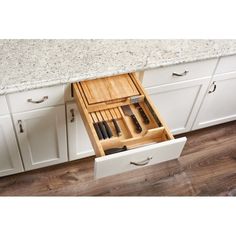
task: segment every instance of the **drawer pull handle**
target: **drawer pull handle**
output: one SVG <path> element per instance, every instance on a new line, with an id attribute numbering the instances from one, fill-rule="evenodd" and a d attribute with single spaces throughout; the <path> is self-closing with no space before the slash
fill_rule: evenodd
<path id="1" fill-rule="evenodd" d="M 71 109 L 70 111 L 71 115 L 71 119 L 70 121 L 72 124 L 75 120 L 75 116 L 74 109 Z"/>
<path id="2" fill-rule="evenodd" d="M 41 100 L 33 101 L 32 99 L 28 99 L 27 102 L 37 104 L 42 103 L 48 99 L 48 96 L 44 96 Z"/>
<path id="3" fill-rule="evenodd" d="M 208 92 L 209 94 L 215 92 L 216 88 L 216 83 L 215 85 L 216 82 L 214 80 L 213 85 L 214 85 L 213 90 L 212 90 Z"/>
<path id="4" fill-rule="evenodd" d="M 185 71 L 181 73 L 177 73 L 173 72 L 172 75 L 172 76 L 183 77 L 181 76 L 185 76 L 190 72 L 188 71 L 185 70 Z"/>
<path id="5" fill-rule="evenodd" d="M 130 162 L 131 165 L 140 166 L 144 166 L 148 164 L 152 158 L 153 157 L 148 157 L 147 159 L 140 162 Z"/>
<path id="6" fill-rule="evenodd" d="M 22 126 L 22 121 L 20 120 L 18 120 L 18 122 L 20 133 L 24 133 L 23 124 Z"/>

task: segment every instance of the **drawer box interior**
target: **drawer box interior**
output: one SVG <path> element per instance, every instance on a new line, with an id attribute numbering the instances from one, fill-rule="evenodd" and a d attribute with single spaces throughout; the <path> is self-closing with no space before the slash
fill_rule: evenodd
<path id="1" fill-rule="evenodd" d="M 79 82 L 73 84 L 75 98 L 82 117 L 84 122 L 97 157 L 105 155 L 118 148 L 122 150 L 127 150 L 155 143 L 163 142 L 164 141 L 174 139 L 164 121 L 143 88 L 139 80 L 135 76 L 134 74 L 126 74 L 122 75 Z M 99 138 L 95 125 L 99 123 L 103 125 L 105 120 L 110 129 L 113 137 L 107 138 Z M 142 130 L 137 131 L 137 127 L 135 125 L 133 120 L 126 111 L 127 107 L 136 118 Z M 148 118 L 149 122 L 145 121 L 144 117 L 140 111 L 140 106 Z M 119 127 L 121 132 L 119 134 L 115 126 L 114 119 Z"/>

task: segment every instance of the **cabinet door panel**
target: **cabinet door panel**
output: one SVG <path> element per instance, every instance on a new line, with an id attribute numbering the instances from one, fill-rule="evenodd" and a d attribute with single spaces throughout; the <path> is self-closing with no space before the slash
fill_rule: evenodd
<path id="1" fill-rule="evenodd" d="M 67 117 L 68 137 L 69 157 L 70 160 L 74 160 L 94 155 L 94 151 L 92 145 L 88 136 L 87 131 L 85 127 L 82 119 L 79 112 L 76 104 L 74 103 L 68 103 L 67 106 Z"/>
<path id="2" fill-rule="evenodd" d="M 24 171 L 23 170 L 23 168 L 21 158 L 19 152 L 13 127 L 10 115 L 5 115 L 7 116 L 1 116 L 0 119 L 0 176 L 4 176 Z"/>
<path id="3" fill-rule="evenodd" d="M 14 121 L 15 123 L 23 160 L 25 165 L 26 170 L 28 170 L 42 167 L 60 163 L 67 161 L 67 150 L 66 133 L 65 114 L 65 110 L 64 106 L 57 106 L 59 107 L 48 108 L 27 112 L 16 114 L 14 114 Z"/>
<path id="4" fill-rule="evenodd" d="M 209 83 L 209 79 L 197 79 L 199 80 L 189 81 L 156 87 L 148 89 L 147 90 L 155 104 L 160 111 L 167 123 L 170 128 L 172 133 L 175 134 L 183 133 L 191 130 L 192 125 L 195 118 L 200 105 Z"/>
<path id="5" fill-rule="evenodd" d="M 203 128 L 209 126 L 231 121 L 236 119 L 236 73 L 231 73 L 223 75 L 216 76 L 212 79 L 216 87 L 214 92 L 210 92 L 214 90 L 214 85 L 210 86 L 209 91 L 206 96 L 204 100 L 203 104 L 196 120 L 194 127 L 194 129 Z"/>

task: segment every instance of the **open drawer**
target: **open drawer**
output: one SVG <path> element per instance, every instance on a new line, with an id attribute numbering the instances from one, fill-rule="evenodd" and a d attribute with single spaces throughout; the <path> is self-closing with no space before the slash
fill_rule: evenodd
<path id="1" fill-rule="evenodd" d="M 87 130 L 97 158 L 95 160 L 95 178 L 100 178 L 120 173 L 169 160 L 179 158 L 186 141 L 186 138 L 175 139 L 155 106 L 139 81 L 134 74 L 125 74 L 122 75 L 79 82 L 73 84 L 75 99 Z"/>

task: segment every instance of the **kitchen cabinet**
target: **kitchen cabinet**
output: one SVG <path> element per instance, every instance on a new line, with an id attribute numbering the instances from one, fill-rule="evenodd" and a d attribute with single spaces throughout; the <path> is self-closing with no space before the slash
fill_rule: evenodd
<path id="1" fill-rule="evenodd" d="M 94 151 L 90 141 L 81 116 L 75 103 L 68 103 L 66 104 L 67 116 L 67 120 L 68 140 L 69 160 L 74 160 L 94 155 Z"/>
<path id="2" fill-rule="evenodd" d="M 146 90 L 150 96 L 152 100 L 162 115 L 165 119 L 173 134 L 177 134 L 186 132 L 190 131 L 199 108 L 202 100 L 207 90 L 211 78 L 204 78 L 188 81 L 182 81 L 182 82 L 163 85 L 150 88 L 146 88 Z"/>
<path id="3" fill-rule="evenodd" d="M 9 111 L 7 103 L 6 98 L 5 96 L 0 96 L 0 116 L 3 115 L 9 114 Z"/>
<path id="4" fill-rule="evenodd" d="M 0 116 L 0 176 L 4 176 L 13 174 L 21 172 L 24 170 L 23 167 L 20 155 L 18 148 L 16 139 L 13 126 L 12 123 L 11 117 L 9 114 L 7 115 Z"/>
<path id="5" fill-rule="evenodd" d="M 193 129 L 197 129 L 206 127 L 234 120 L 236 119 L 236 72 L 231 72 L 233 73 L 218 74 L 214 76 L 211 84 L 209 88 L 208 92 L 205 97 L 202 105 L 195 122 Z"/>
<path id="6" fill-rule="evenodd" d="M 66 127 L 65 112 L 65 105 L 60 106 L 38 109 L 36 110 L 13 114 L 13 117 L 20 148 L 25 168 L 25 170 L 29 170 L 60 163 L 68 161 L 67 152 Z"/>

